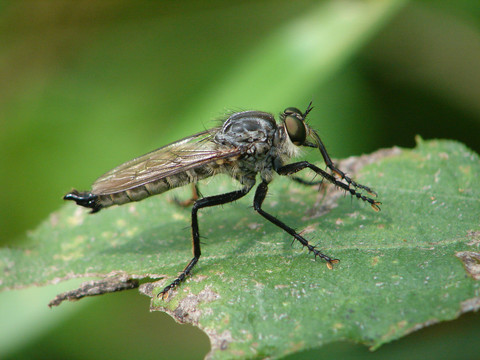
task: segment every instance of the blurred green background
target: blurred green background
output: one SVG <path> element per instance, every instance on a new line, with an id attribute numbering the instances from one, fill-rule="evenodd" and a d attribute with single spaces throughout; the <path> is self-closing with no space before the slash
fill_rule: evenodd
<path id="1" fill-rule="evenodd" d="M 382 147 L 414 147 L 414 136 L 458 139 L 479 153 L 480 149 L 480 7 L 478 0 L 409 2 L 405 1 L 208 1 L 170 2 L 132 1 L 4 1 L 0 3 L 0 180 L 0 243 L 4 246 L 20 246 L 26 233 L 63 204 L 62 195 L 73 188 L 88 189 L 92 181 L 104 172 L 125 161 L 214 124 L 213 120 L 232 110 L 255 109 L 278 113 L 290 105 L 304 109 L 312 99 L 315 107 L 310 116 L 310 124 L 319 131 L 332 157 L 338 158 L 370 152 Z M 168 315 L 148 312 L 148 299 L 134 291 L 84 300 L 48 310 L 45 305 L 57 292 L 76 286 L 71 283 L 0 294 L 0 358 L 128 358 L 183 359 L 202 358 L 209 350 L 207 335 L 189 325 L 177 325 Z M 479 353 L 480 315 L 468 313 L 459 320 L 420 331 L 370 354 L 365 347 L 345 343 L 328 345 L 320 354 L 348 358 L 405 358 L 468 359 Z M 312 358 L 321 352 L 309 352 L 291 358 Z"/>

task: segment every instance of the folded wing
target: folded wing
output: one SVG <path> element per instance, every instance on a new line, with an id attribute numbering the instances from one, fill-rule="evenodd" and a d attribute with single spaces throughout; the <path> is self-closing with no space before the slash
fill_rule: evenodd
<path id="1" fill-rule="evenodd" d="M 96 180 L 92 186 L 92 193 L 99 195 L 106 195 L 128 190 L 148 183 L 186 171 L 190 169 L 223 159 L 224 159 L 242 154 L 241 148 L 222 146 L 213 141 L 213 137 L 219 128 L 209 129 L 165 146 L 127 162 L 106 173 Z"/>

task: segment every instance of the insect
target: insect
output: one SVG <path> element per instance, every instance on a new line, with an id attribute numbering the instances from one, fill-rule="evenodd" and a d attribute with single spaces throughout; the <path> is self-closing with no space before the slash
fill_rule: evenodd
<path id="1" fill-rule="evenodd" d="M 280 115 L 280 123 L 276 122 L 272 114 L 259 111 L 244 111 L 231 114 L 221 125 L 175 142 L 127 162 L 104 174 L 93 183 L 91 191 L 80 192 L 74 190 L 64 196 L 64 200 L 73 200 L 78 205 L 90 208 L 92 214 L 108 207 L 140 200 L 191 183 L 195 184 L 201 180 L 222 173 L 228 174 L 242 185 L 241 189 L 227 193 L 200 198 L 193 202 L 191 223 L 193 247 L 193 257 L 176 279 L 163 289 L 159 296 L 164 297 L 189 275 L 201 256 L 199 224 L 197 214 L 200 209 L 233 202 L 245 196 L 254 187 L 258 174 L 261 182 L 256 188 L 253 203 L 254 208 L 260 215 L 292 236 L 317 257 L 324 259 L 329 269 L 339 261 L 324 254 L 313 246 L 291 227 L 262 209 L 262 205 L 267 194 L 269 184 L 275 174 L 289 176 L 308 168 L 321 177 L 352 195 L 370 204 L 375 211 L 379 211 L 380 202 L 363 195 L 363 190 L 373 196 L 378 195 L 368 187 L 355 182 L 333 164 L 318 134 L 304 121 L 312 109 L 311 102 L 304 113 L 294 107 L 286 108 Z M 329 172 L 306 161 L 287 163 L 289 159 L 297 155 L 300 147 L 318 148 Z M 316 184 L 293 176 L 292 179 L 307 185 Z"/>

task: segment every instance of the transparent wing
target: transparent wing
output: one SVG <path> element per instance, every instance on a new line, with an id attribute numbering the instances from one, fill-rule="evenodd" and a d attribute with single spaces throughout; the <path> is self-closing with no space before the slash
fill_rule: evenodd
<path id="1" fill-rule="evenodd" d="M 207 164 L 214 161 L 231 157 L 241 154 L 240 148 L 233 148 L 221 147 L 212 141 L 213 135 L 220 129 L 214 128 L 183 139 L 165 146 L 127 162 L 117 167 L 98 178 L 92 186 L 92 193 L 99 195 L 106 195 L 123 191 L 137 187 L 153 181 L 177 174 L 195 167 Z"/>

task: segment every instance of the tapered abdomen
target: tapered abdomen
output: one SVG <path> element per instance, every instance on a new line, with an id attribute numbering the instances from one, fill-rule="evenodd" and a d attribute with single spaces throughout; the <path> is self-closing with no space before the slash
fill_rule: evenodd
<path id="1" fill-rule="evenodd" d="M 96 183 L 92 184 L 92 192 L 79 192 L 75 190 L 65 196 L 64 199 L 75 201 L 78 205 L 93 209 L 92 213 L 100 210 L 100 209 L 114 205 L 120 205 L 134 201 L 139 201 L 151 196 L 159 194 L 175 188 L 183 186 L 190 183 L 193 183 L 211 176 L 218 170 L 218 165 L 209 164 L 191 169 L 138 186 L 123 191 L 109 192 L 104 183 L 101 192 L 96 190 Z"/>
<path id="2" fill-rule="evenodd" d="M 121 205 L 129 202 L 142 200 L 150 196 L 160 194 L 169 190 L 202 180 L 213 175 L 215 169 L 209 164 L 184 171 L 171 176 L 169 176 L 123 191 L 111 193 L 95 193 L 95 182 L 92 187 L 92 193 L 98 196 L 97 202 L 103 207 L 106 207 L 114 205 Z"/>

